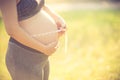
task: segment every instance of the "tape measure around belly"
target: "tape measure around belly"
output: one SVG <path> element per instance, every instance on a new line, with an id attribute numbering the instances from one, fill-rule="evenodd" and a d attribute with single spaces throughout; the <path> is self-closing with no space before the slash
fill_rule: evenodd
<path id="1" fill-rule="evenodd" d="M 55 30 L 57 31 L 53 31 L 44 33 L 32 35 L 32 37 L 35 37 L 44 36 L 55 33 L 62 31 L 60 30 Z"/>

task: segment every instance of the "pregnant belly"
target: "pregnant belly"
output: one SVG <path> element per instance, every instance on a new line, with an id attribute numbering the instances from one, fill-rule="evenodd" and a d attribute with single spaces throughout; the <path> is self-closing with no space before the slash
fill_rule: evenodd
<path id="1" fill-rule="evenodd" d="M 40 11 L 34 16 L 30 18 L 19 22 L 20 26 L 29 34 L 37 40 L 38 40 L 42 43 L 45 44 L 49 44 L 55 41 L 58 41 L 58 34 L 57 30 L 58 32 L 57 26 L 53 19 L 45 12 L 42 10 Z"/>

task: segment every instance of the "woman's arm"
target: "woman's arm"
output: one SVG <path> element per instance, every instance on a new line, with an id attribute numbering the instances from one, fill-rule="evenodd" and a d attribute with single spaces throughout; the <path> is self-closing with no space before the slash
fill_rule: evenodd
<path id="1" fill-rule="evenodd" d="M 63 18 L 56 13 L 45 4 L 44 3 L 43 10 L 51 16 L 54 20 L 57 25 L 58 29 L 60 29 L 61 30 L 60 35 L 64 34 L 64 33 L 66 30 L 66 24 Z"/>
<path id="2" fill-rule="evenodd" d="M 16 5 L 16 0 L 0 0 L 0 6 L 2 13 L 3 18 L 5 25 L 6 30 L 9 35 L 19 42 L 34 49 L 35 49 L 44 53 L 47 55 L 49 55 L 55 51 L 55 48 L 54 48 L 56 44 L 57 43 L 52 43 L 54 44 L 50 46 L 46 46 L 39 42 L 33 38 L 23 30 L 20 26 L 18 22 L 17 12 Z"/>

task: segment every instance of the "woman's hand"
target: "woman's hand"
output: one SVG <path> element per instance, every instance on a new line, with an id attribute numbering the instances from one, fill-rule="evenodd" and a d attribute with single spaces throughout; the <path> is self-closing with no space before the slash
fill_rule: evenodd
<path id="1" fill-rule="evenodd" d="M 64 19 L 59 16 L 56 16 L 56 17 L 55 21 L 58 28 L 59 31 L 60 29 L 59 36 L 59 37 L 63 35 L 65 33 L 66 29 L 66 24 L 64 20 Z"/>
<path id="2" fill-rule="evenodd" d="M 45 45 L 44 50 L 43 52 L 47 55 L 50 56 L 51 55 L 55 52 L 58 47 L 58 42 L 56 41 L 57 42 L 53 42 L 47 45 Z"/>
<path id="3" fill-rule="evenodd" d="M 59 32 L 59 37 L 63 35 L 65 33 L 66 29 L 66 24 L 64 20 L 64 19 L 51 9 L 50 10 L 50 6 L 49 8 L 46 4 L 43 6 L 43 10 L 47 12 L 54 20 L 58 28 L 58 30 L 62 30 Z"/>

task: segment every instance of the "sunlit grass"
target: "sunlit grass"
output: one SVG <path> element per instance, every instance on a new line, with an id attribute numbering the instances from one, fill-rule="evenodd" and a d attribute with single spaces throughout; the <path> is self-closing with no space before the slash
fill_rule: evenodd
<path id="1" fill-rule="evenodd" d="M 51 58 L 52 65 L 51 69 L 52 67 L 51 73 L 54 75 L 51 75 L 51 80 L 95 80 L 119 80 L 119 74 L 120 68 L 119 70 L 120 64 L 119 66 L 120 58 L 119 60 L 120 54 L 119 55 L 120 41 L 120 37 L 119 39 L 120 32 L 119 34 L 120 28 L 119 29 L 120 23 L 120 21 L 118 16 L 120 16 L 119 14 L 120 12 L 118 11 L 75 11 L 71 12 L 64 12 L 60 14 L 66 19 L 66 20 L 68 24 L 68 52 L 66 56 L 63 51 L 63 47 L 59 49 L 57 53 L 53 56 Z"/>
<path id="2" fill-rule="evenodd" d="M 64 52 L 64 39 L 61 38 L 60 48 L 59 48 L 55 54 L 50 57 L 51 67 L 50 76 L 50 80 L 120 80 L 120 54 L 119 55 L 120 51 L 120 21 L 119 19 L 120 15 L 120 11 L 107 10 L 95 11 L 81 11 L 77 10 L 79 11 L 69 11 L 59 12 L 64 18 L 66 20 L 68 28 L 67 33 L 68 31 L 68 50 L 66 55 Z M 6 70 L 4 59 L 7 45 L 8 37 L 3 27 L 0 26 L 0 64 L 2 67 L 0 66 L 0 80 L 8 80 L 9 78 L 9 76 Z"/>

